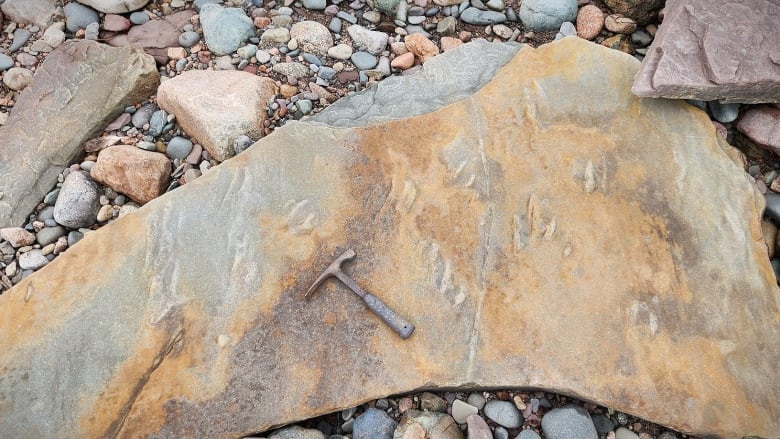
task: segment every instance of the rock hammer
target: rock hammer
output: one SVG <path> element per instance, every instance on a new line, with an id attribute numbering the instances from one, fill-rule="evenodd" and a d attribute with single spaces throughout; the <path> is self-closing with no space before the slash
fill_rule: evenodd
<path id="1" fill-rule="evenodd" d="M 315 281 L 307 291 L 305 295 L 305 299 L 309 299 L 316 289 L 327 279 L 333 276 L 337 278 L 348 287 L 356 294 L 362 298 L 368 308 L 379 317 L 398 334 L 401 338 L 406 339 L 413 333 L 415 327 L 395 312 L 384 303 L 380 299 L 364 290 L 359 286 L 347 275 L 342 271 L 341 266 L 344 262 L 349 261 L 355 258 L 356 254 L 352 249 L 348 249 L 331 264 Z"/>

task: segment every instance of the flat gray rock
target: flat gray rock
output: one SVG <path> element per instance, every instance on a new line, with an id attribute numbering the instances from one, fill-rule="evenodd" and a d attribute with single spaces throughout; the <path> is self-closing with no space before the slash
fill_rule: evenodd
<path id="1" fill-rule="evenodd" d="M 772 0 L 685 0 L 667 3 L 664 19 L 633 83 L 632 91 L 640 97 L 662 97 L 679 99 L 718 100 L 743 103 L 780 102 L 780 2 Z"/>
<path id="2" fill-rule="evenodd" d="M 156 89 L 160 79 L 153 59 L 136 48 L 114 48 L 91 41 L 65 42 L 49 55 L 37 71 L 32 82 L 20 95 L 5 124 L 0 129 L 0 192 L 5 193 L 0 202 L 0 226 L 21 225 L 34 208 L 56 183 L 58 174 L 74 159 L 84 141 L 96 135 L 128 106 L 148 98 Z"/>
<path id="3" fill-rule="evenodd" d="M 596 402 L 699 437 L 774 437 L 780 428 L 779 344 L 778 289 L 762 237 L 760 220 L 764 201 L 706 115 L 683 102 L 636 98 L 628 87 L 640 63 L 630 56 L 572 36 L 534 49 L 525 47 L 499 69 L 478 52 L 470 61 L 495 73 L 475 92 L 418 116 L 386 120 L 372 104 L 362 108 L 361 126 L 345 128 L 304 121 L 290 123 L 195 180 L 92 233 L 0 297 L 0 430 L 7 437 L 237 438 L 381 397 L 424 388 L 459 389 L 519 387 L 550 389 Z M 305 290 L 334 258 L 350 247 L 358 256 L 343 269 L 418 328 L 408 339 L 401 339 L 338 282 L 326 282 L 307 302 Z M 431 85 L 411 79 L 388 99 L 400 102 Z M 445 81 L 475 83 L 443 75 Z"/>

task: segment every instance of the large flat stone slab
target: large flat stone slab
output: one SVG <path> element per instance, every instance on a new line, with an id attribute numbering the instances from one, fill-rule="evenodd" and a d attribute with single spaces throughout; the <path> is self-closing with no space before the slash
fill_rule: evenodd
<path id="1" fill-rule="evenodd" d="M 200 178 L 92 234 L 0 298 L 0 430 L 10 436 L 234 438 L 387 395 L 423 388 L 540 387 L 598 402 L 700 437 L 777 437 L 780 409 L 778 291 L 760 234 L 762 200 L 704 113 L 680 101 L 637 99 L 628 88 L 639 63 L 631 57 L 572 37 L 536 49 L 524 48 L 473 95 L 421 116 L 343 129 L 316 122 L 291 123 Z M 409 340 L 399 339 L 340 284 L 328 281 L 309 302 L 303 292 L 334 257 L 352 247 L 359 257 L 345 268 L 359 284 L 379 296 L 418 327 Z M 440 55 L 449 69 L 464 62 L 458 49 Z"/>
<path id="2" fill-rule="evenodd" d="M 148 98 L 156 89 L 159 79 L 154 60 L 137 48 L 114 48 L 91 41 L 65 42 L 52 52 L 37 70 L 32 84 L 21 93 L 5 124 L 0 129 L 0 192 L 4 193 L 0 201 L 0 227 L 20 226 L 47 192 L 53 188 L 59 174 L 77 155 L 83 142 L 99 133 L 122 112 L 125 107 Z"/>
<path id="3" fill-rule="evenodd" d="M 638 96 L 751 103 L 780 102 L 780 5 L 777 1 L 769 0 L 684 0 L 666 3 L 664 20 L 649 49 L 633 85 L 633 90 Z"/>

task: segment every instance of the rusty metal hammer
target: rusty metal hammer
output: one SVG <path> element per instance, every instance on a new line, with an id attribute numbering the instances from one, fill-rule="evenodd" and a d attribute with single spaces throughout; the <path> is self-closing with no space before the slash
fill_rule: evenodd
<path id="1" fill-rule="evenodd" d="M 319 286 L 328 278 L 334 276 L 347 286 L 356 294 L 361 297 L 369 309 L 379 317 L 398 334 L 401 338 L 406 339 L 411 335 L 415 327 L 391 309 L 377 297 L 365 291 L 359 286 L 347 275 L 342 271 L 341 266 L 344 262 L 349 261 L 355 258 L 356 254 L 353 250 L 349 249 L 336 259 L 315 281 L 307 291 L 304 299 L 308 299 Z"/>

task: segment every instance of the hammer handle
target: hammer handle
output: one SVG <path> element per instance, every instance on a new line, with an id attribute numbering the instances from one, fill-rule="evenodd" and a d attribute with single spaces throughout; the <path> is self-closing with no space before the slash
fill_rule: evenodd
<path id="1" fill-rule="evenodd" d="M 380 318 L 398 334 L 401 338 L 406 339 L 411 335 L 415 328 L 412 324 L 396 313 L 377 297 L 367 292 L 363 297 L 363 299 L 370 310 L 376 314 Z"/>

